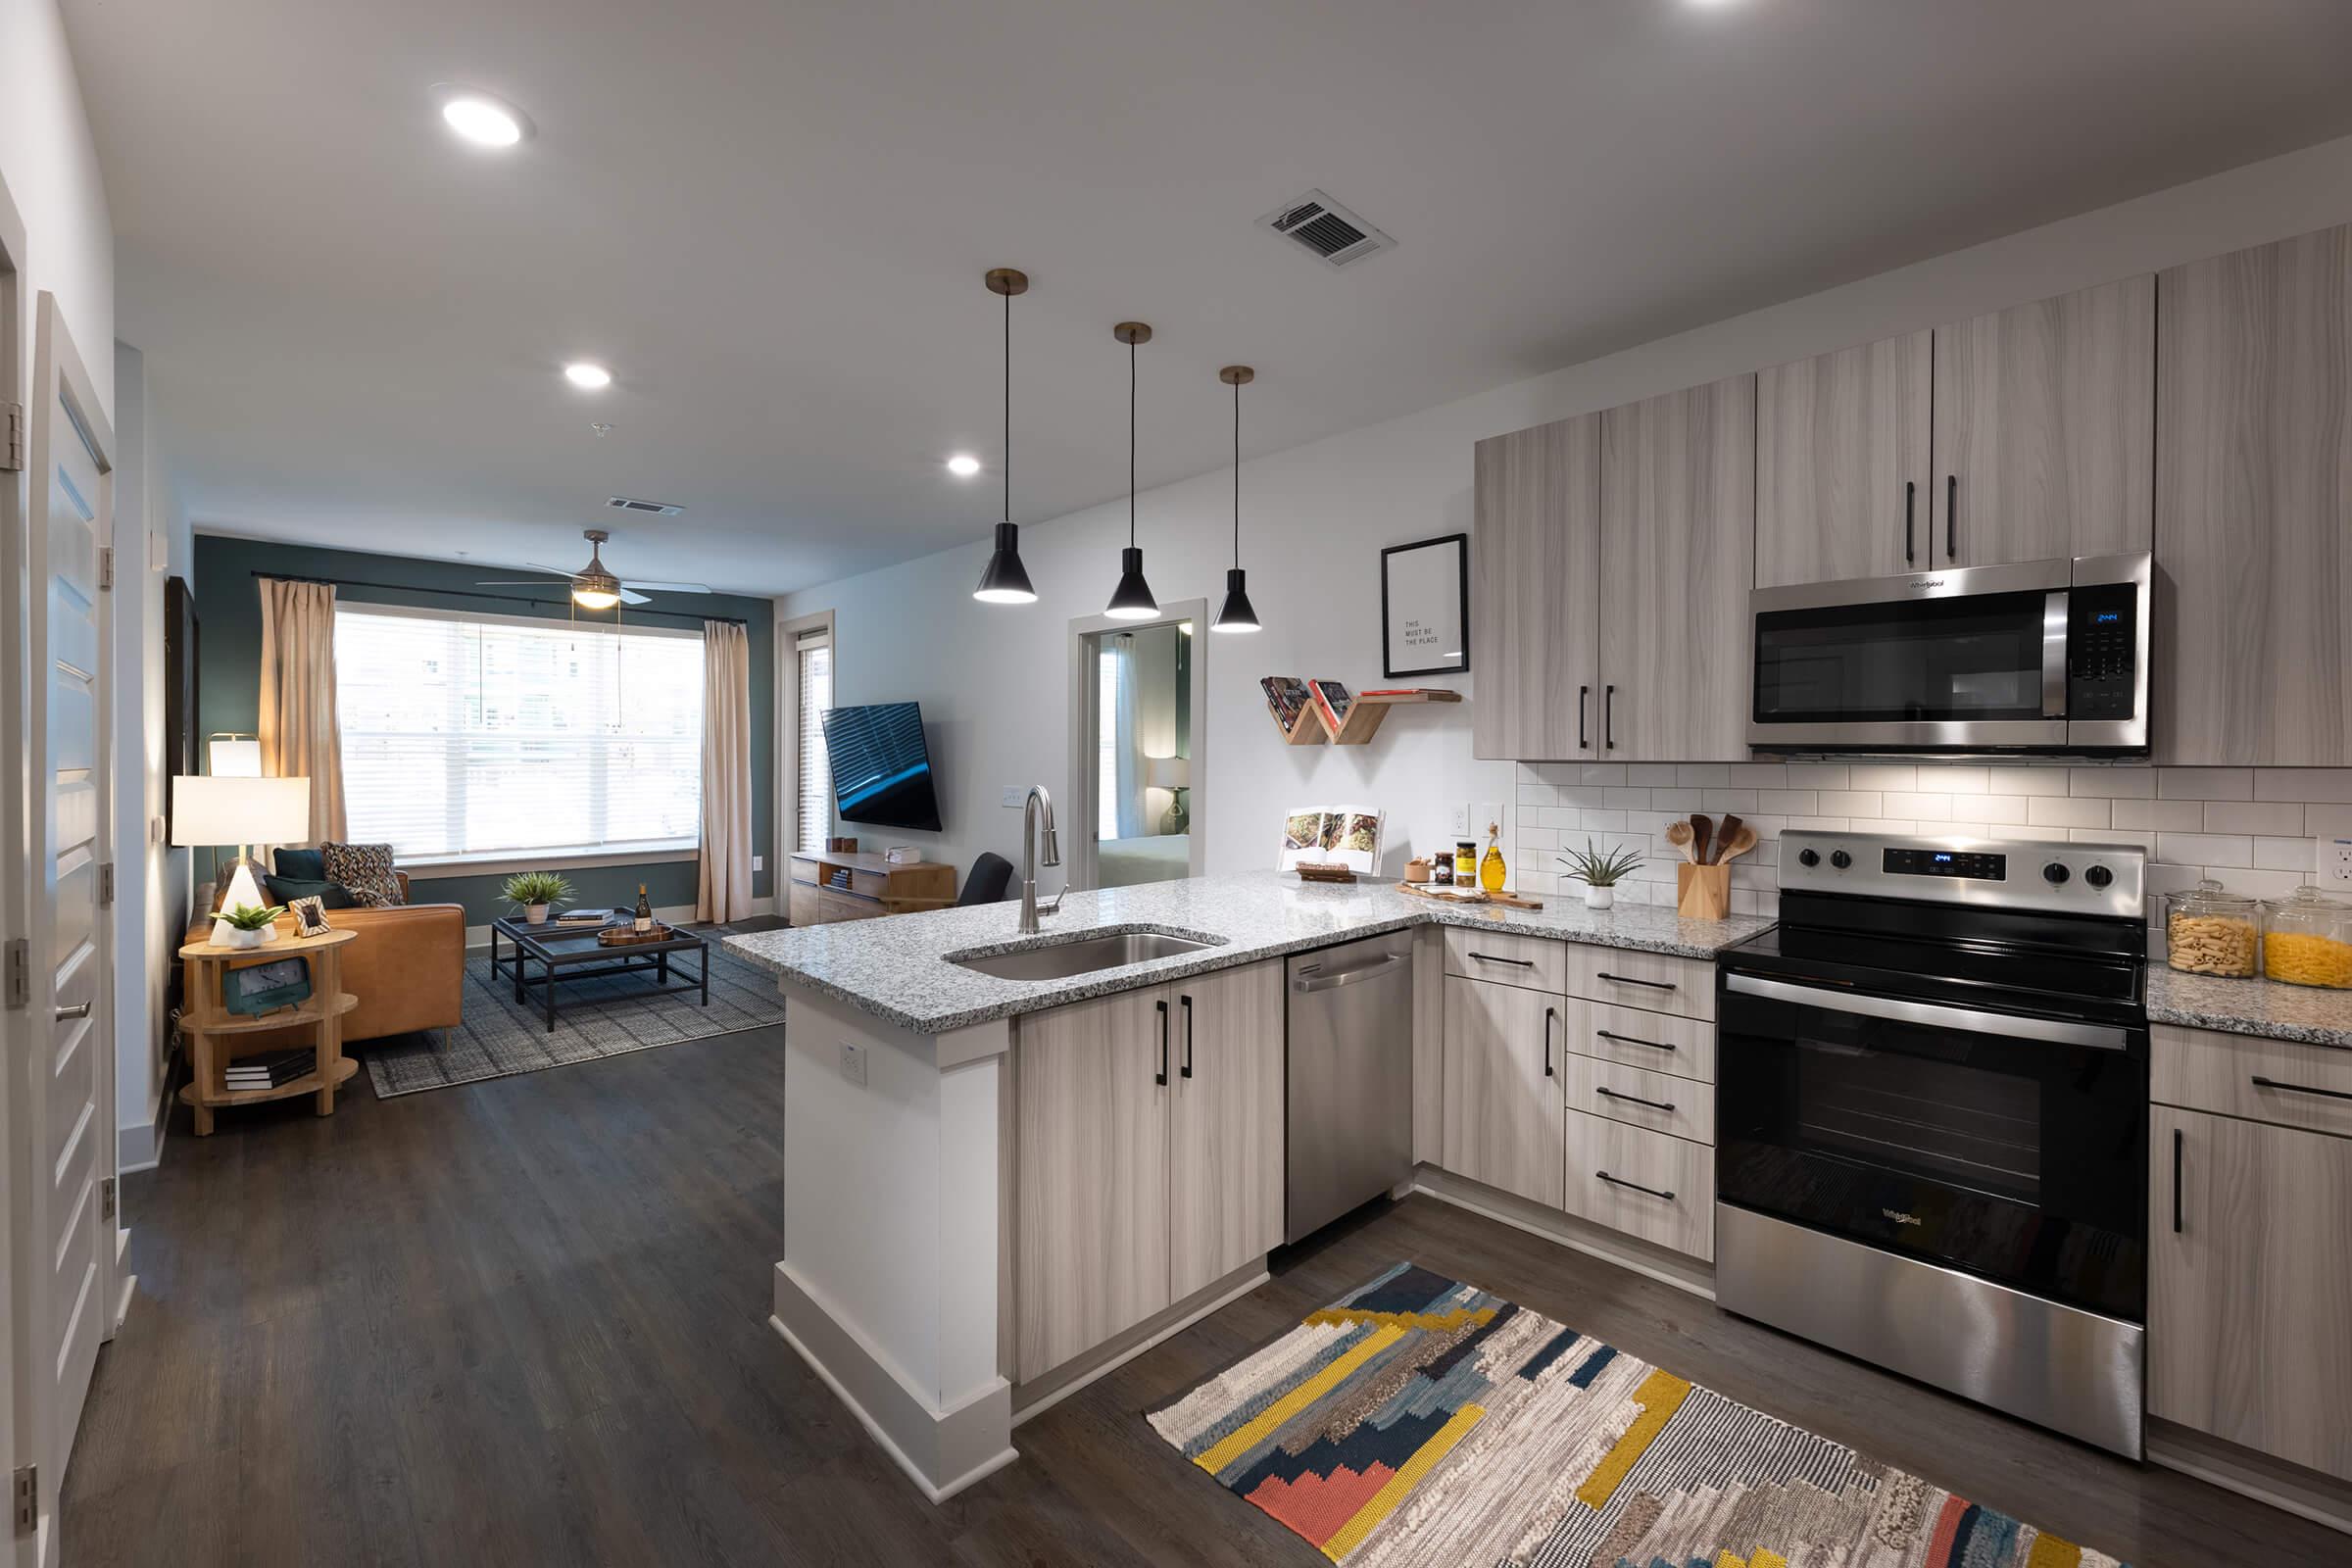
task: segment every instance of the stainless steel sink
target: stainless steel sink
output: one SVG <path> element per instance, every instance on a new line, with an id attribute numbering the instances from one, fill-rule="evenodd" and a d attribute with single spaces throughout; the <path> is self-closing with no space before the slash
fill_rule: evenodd
<path id="1" fill-rule="evenodd" d="M 1037 981 L 1060 979 L 1190 953 L 1220 945 L 1213 941 L 1140 930 L 1110 930 L 1076 939 L 1060 939 L 1032 944 L 1012 951 L 974 956 L 947 956 L 947 961 L 974 971 L 1011 980 Z"/>

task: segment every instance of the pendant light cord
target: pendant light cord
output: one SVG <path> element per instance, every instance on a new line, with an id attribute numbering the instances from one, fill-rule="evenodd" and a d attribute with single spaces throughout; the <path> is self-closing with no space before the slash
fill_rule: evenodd
<path id="1" fill-rule="evenodd" d="M 1002 452 L 1004 502 L 1004 520 L 1009 524 L 1009 440 L 1010 418 L 1009 403 L 1010 395 L 1009 360 L 1010 330 L 1009 319 L 1011 295 L 1009 290 L 1003 295 L 1004 311 L 1004 440 Z"/>
<path id="2" fill-rule="evenodd" d="M 1137 378 L 1136 342 L 1130 337 L 1130 548 L 1135 547 L 1137 528 L 1136 522 L 1137 446 Z"/>
<path id="3" fill-rule="evenodd" d="M 1240 564 L 1239 554 L 1240 435 L 1241 431 L 1240 395 L 1240 383 L 1237 379 L 1233 385 L 1234 407 L 1234 462 L 1233 496 L 1234 564 L 1238 569 Z"/>

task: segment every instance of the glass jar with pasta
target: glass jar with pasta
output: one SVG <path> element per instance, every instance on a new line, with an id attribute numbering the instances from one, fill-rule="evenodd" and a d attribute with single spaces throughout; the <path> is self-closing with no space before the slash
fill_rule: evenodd
<path id="1" fill-rule="evenodd" d="M 2352 906 L 2327 897 L 2317 888 L 2306 884 L 2288 898 L 2264 904 L 2263 971 L 2269 979 L 2303 985 L 2343 989 L 2352 988 Z"/>
<path id="2" fill-rule="evenodd" d="M 2164 929 L 2169 965 L 2179 971 L 2215 976 L 2251 977 L 2257 972 L 2261 906 L 2256 899 L 2229 894 L 2218 880 L 2204 879 L 2193 888 L 2166 894 Z"/>

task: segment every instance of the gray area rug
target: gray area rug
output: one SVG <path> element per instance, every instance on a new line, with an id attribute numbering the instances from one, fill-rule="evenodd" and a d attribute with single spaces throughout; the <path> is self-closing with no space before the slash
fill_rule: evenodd
<path id="1" fill-rule="evenodd" d="M 492 979 L 487 949 L 468 952 L 463 1024 L 445 1032 L 388 1037 L 349 1048 L 365 1061 L 377 1099 L 383 1099 L 522 1073 L 782 1023 L 785 1005 L 774 975 L 728 954 L 716 940 L 737 927 L 696 927 L 697 932 L 711 939 L 710 1005 L 698 1004 L 699 989 L 673 981 L 666 993 L 636 975 L 563 982 L 556 1028 L 549 1032 L 534 985 L 525 1004 L 514 1003 L 511 978 Z M 674 956 L 681 970 L 694 966 L 691 954 Z"/>

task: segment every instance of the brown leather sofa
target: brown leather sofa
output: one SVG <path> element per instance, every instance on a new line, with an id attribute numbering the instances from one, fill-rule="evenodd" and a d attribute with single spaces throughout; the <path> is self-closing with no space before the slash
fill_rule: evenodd
<path id="1" fill-rule="evenodd" d="M 359 907 L 327 911 L 331 926 L 356 931 L 359 938 L 340 949 L 341 986 L 357 998 L 357 1006 L 342 1020 L 345 1043 L 416 1031 L 446 1029 L 462 1022 L 466 946 L 465 907 L 455 904 L 405 905 L 392 907 Z M 237 1037 L 234 1054 L 239 1056 L 305 1041 L 308 1034 L 295 1029 L 282 1035 L 272 1030 Z M 210 920 L 191 925 L 187 941 L 205 940 Z M 409 892 L 409 877 L 396 871 L 405 900 Z M 210 904 L 210 889 L 200 889 L 200 906 Z M 280 922 L 281 933 L 294 929 L 290 916 Z"/>

